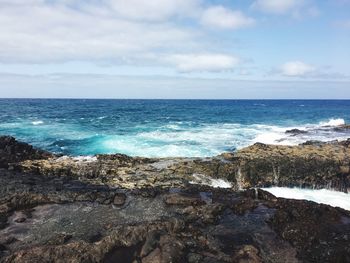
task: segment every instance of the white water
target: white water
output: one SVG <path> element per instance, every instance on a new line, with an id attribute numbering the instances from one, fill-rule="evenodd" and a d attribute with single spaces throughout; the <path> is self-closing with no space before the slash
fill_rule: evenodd
<path id="1" fill-rule="evenodd" d="M 293 199 L 313 201 L 319 203 L 330 205 L 334 207 L 340 207 L 347 210 L 350 210 L 350 194 L 345 193 L 341 192 L 324 189 L 315 190 L 311 189 L 292 188 L 282 187 L 272 187 L 270 188 L 263 188 L 263 190 L 267 191 L 278 197 Z"/>
<path id="2" fill-rule="evenodd" d="M 205 175 L 199 174 L 193 174 L 193 180 L 189 182 L 192 184 L 196 184 L 207 185 L 216 188 L 231 188 L 232 186 L 233 185 L 229 182 L 225 180 L 221 179 L 217 179 L 209 177 Z"/>
<path id="3" fill-rule="evenodd" d="M 32 124 L 35 125 L 39 125 L 44 123 L 45 122 L 38 120 L 40 121 L 33 121 Z"/>
<path id="4" fill-rule="evenodd" d="M 343 125 L 345 124 L 345 120 L 340 118 L 336 119 L 330 119 L 329 121 L 325 122 L 321 122 L 320 125 L 323 126 L 336 126 Z"/>
<path id="5" fill-rule="evenodd" d="M 335 127 L 345 123 L 344 119 L 332 119 L 316 124 L 307 124 L 303 126 L 294 126 L 286 127 L 271 125 L 255 124 L 249 125 L 233 124 L 208 124 L 198 127 L 183 127 L 181 122 L 170 124 L 155 130 L 142 132 L 130 135 L 112 135 L 104 137 L 99 143 L 101 150 L 107 153 L 119 152 L 134 156 L 165 157 L 201 157 L 214 156 L 226 151 L 244 148 L 257 142 L 269 144 L 284 145 L 297 145 L 309 140 L 327 141 L 336 140 L 345 140 L 350 137 L 350 132 L 340 132 L 334 131 L 331 127 Z M 291 134 L 286 134 L 286 130 L 292 129 L 297 129 L 307 131 L 307 133 L 295 135 Z"/>
<path id="6" fill-rule="evenodd" d="M 344 119 L 335 118 L 333 119 L 326 119 L 318 123 L 312 123 L 296 126 L 288 126 L 261 124 L 222 123 L 210 124 L 204 123 L 200 125 L 189 122 L 171 122 L 165 125 L 146 129 L 135 127 L 133 132 L 120 134 L 116 133 L 103 134 L 93 133 L 76 125 L 36 119 L 32 119 L 26 122 L 0 123 L 0 130 L 15 130 L 22 134 L 33 134 L 33 138 L 30 138 L 30 142 L 41 142 L 48 138 L 57 138 L 58 143 L 67 139 L 67 144 L 60 144 L 59 149 L 74 155 L 92 155 L 98 153 L 121 153 L 133 156 L 160 157 L 202 157 L 215 156 L 224 152 L 238 150 L 258 142 L 267 144 L 290 145 L 296 145 L 309 140 L 329 141 L 334 140 L 344 140 L 350 137 L 350 131 L 337 131 L 332 128 L 344 124 Z M 286 134 L 286 130 L 296 129 L 308 131 L 304 134 Z M 35 145 L 41 148 L 53 142 L 48 142 L 43 146 Z M 57 151 L 57 149 L 48 149 L 52 151 Z M 73 140 L 73 145 L 69 143 Z"/>

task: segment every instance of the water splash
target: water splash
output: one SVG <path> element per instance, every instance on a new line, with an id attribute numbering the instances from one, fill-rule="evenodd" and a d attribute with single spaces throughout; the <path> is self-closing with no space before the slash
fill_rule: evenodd
<path id="1" fill-rule="evenodd" d="M 347 210 L 350 210 L 350 194 L 341 192 L 324 189 L 315 190 L 311 189 L 294 188 L 280 187 L 272 187 L 270 188 L 263 188 L 263 190 L 267 191 L 278 197 L 293 199 L 306 200 L 313 201 L 318 203 L 327 204 L 336 207 L 340 207 Z"/>

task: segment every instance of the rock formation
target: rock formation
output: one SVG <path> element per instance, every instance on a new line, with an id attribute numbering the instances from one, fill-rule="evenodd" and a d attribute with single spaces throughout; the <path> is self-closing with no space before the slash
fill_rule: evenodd
<path id="1" fill-rule="evenodd" d="M 99 155 L 93 158 L 60 157 L 34 148 L 9 137 L 0 137 L 0 146 L 0 262 L 201 262 L 350 262 L 350 211 L 310 202 L 278 198 L 262 190 L 250 187 L 270 185 L 285 185 L 330 186 L 344 191 L 349 188 L 349 142 L 302 145 L 293 147 L 256 144 L 232 154 L 228 153 L 212 158 L 134 158 L 123 155 Z M 232 188 L 222 189 L 206 186 L 219 178 L 232 182 Z"/>

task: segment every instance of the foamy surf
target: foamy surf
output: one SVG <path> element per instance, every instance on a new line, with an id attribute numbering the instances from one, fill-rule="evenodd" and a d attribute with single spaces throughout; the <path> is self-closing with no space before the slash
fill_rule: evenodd
<path id="1" fill-rule="evenodd" d="M 140 132 L 133 134 L 102 136 L 96 142 L 96 147 L 100 152 L 107 153 L 119 152 L 134 156 L 163 157 L 206 157 L 215 156 L 227 151 L 235 151 L 253 144 L 257 142 L 268 144 L 283 145 L 297 145 L 309 140 L 325 141 L 336 140 L 346 140 L 350 135 L 350 131 L 346 132 L 340 132 L 336 131 L 332 128 L 340 125 L 330 127 L 330 124 L 339 124 L 345 121 L 342 119 L 331 119 L 326 121 L 315 124 L 307 124 L 303 126 L 288 126 L 284 127 L 280 126 L 259 124 L 245 125 L 235 123 L 213 124 L 208 124 L 195 127 L 185 127 L 186 123 L 174 123 L 165 125 L 154 130 Z M 289 134 L 285 132 L 292 129 L 297 129 L 307 132 L 304 134 Z M 327 128 L 323 125 L 327 124 Z"/>
<path id="2" fill-rule="evenodd" d="M 39 125 L 45 123 L 42 121 L 33 121 L 32 124 L 35 125 Z"/>
<path id="3" fill-rule="evenodd" d="M 210 186 L 216 188 L 231 188 L 232 186 L 233 185 L 229 182 L 225 180 L 221 179 L 212 178 L 208 176 L 201 174 L 193 174 L 193 180 L 189 182 L 192 184 L 197 184 Z"/>
<path id="4" fill-rule="evenodd" d="M 323 126 L 338 126 L 343 125 L 345 124 L 345 120 L 340 118 L 336 118 L 338 119 L 330 119 L 329 121 L 325 122 L 321 122 L 320 125 Z"/>
<path id="5" fill-rule="evenodd" d="M 315 190 L 311 189 L 292 188 L 282 187 L 272 187 L 270 188 L 264 188 L 262 189 L 269 192 L 277 197 L 287 198 L 290 199 L 307 200 L 329 205 L 335 207 L 340 207 L 347 210 L 350 210 L 350 194 L 345 193 L 341 192 L 324 189 Z"/>
<path id="6" fill-rule="evenodd" d="M 302 126 L 294 126 L 284 127 L 276 126 L 260 125 L 258 133 L 251 143 L 256 143 L 256 142 L 268 144 L 283 145 L 297 145 L 305 142 L 310 140 L 328 142 L 326 141 L 339 140 L 346 140 L 350 135 L 350 131 L 336 131 L 332 128 L 343 126 L 345 124 L 345 120 L 341 118 L 337 118 L 333 119 L 330 119 L 326 121 L 322 121 L 317 124 L 306 124 Z M 304 132 L 299 134 L 287 134 L 286 131 L 295 129 Z"/>

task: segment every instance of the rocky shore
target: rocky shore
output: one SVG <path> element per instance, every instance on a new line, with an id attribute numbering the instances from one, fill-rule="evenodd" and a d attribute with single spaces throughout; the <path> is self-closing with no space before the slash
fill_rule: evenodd
<path id="1" fill-rule="evenodd" d="M 76 158 L 57 155 L 36 149 L 11 137 L 0 137 L 0 262 L 202 262 L 350 262 L 350 211 L 310 202 L 278 198 L 258 188 L 272 185 L 283 186 L 325 187 L 346 192 L 350 190 L 350 141 L 322 143 L 310 142 L 297 146 L 281 146 L 256 144 L 234 153 L 227 153 L 211 158 L 149 158 L 131 157 L 119 154 Z M 213 188 L 214 184 L 224 184 L 227 188 Z"/>

